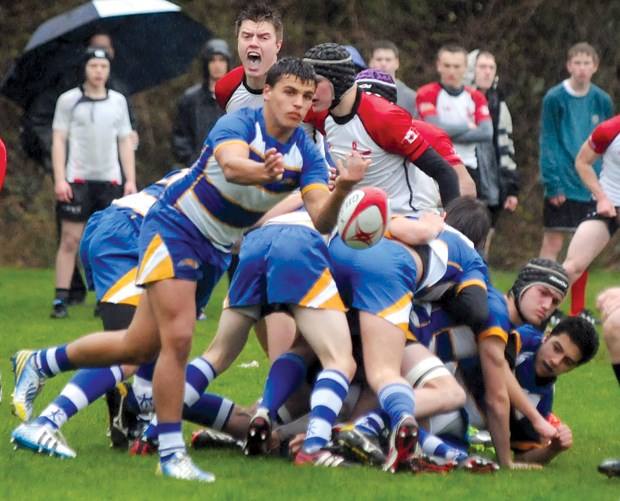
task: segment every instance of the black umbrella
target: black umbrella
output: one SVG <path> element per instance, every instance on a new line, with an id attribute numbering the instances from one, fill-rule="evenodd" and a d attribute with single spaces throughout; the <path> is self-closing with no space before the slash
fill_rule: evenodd
<path id="1" fill-rule="evenodd" d="M 110 34 L 115 50 L 115 57 L 111 67 L 114 81 L 123 92 L 130 95 L 154 86 L 185 72 L 202 46 L 211 36 L 210 31 L 202 25 L 182 12 L 179 6 L 164 0 L 93 0 L 70 11 L 50 19 L 39 26 L 29 41 L 23 53 L 9 70 L 0 87 L 0 92 L 25 108 L 33 97 L 53 87 L 58 87 L 61 81 L 71 79 L 80 65 L 87 41 L 91 35 L 102 31 Z"/>

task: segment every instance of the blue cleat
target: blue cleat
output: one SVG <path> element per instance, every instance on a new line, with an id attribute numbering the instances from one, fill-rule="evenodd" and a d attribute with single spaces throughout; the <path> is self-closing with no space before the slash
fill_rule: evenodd
<path id="1" fill-rule="evenodd" d="M 23 423 L 12 432 L 10 441 L 15 445 L 15 450 L 20 447 L 42 454 L 46 454 L 63 458 L 76 458 L 76 452 L 68 446 L 60 430 L 48 425 L 40 424 L 34 423 Z"/>
<path id="2" fill-rule="evenodd" d="M 168 477 L 185 480 L 193 480 L 206 483 L 211 483 L 215 481 L 215 476 L 211 473 L 203 471 L 194 464 L 187 453 L 175 453 L 174 456 L 163 464 L 159 463 L 156 473 L 163 476 Z"/>
<path id="3" fill-rule="evenodd" d="M 40 374 L 35 364 L 34 355 L 35 351 L 25 350 L 19 350 L 12 358 L 13 369 L 15 381 L 15 388 L 12 394 L 12 413 L 23 421 L 27 421 L 31 419 L 33 412 L 33 404 L 34 400 L 45 384 L 46 378 Z"/>

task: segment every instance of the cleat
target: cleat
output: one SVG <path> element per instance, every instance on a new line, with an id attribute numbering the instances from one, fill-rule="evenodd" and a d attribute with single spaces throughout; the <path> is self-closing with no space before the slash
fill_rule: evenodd
<path id="1" fill-rule="evenodd" d="M 346 461 L 344 457 L 334 453 L 327 449 L 320 449 L 313 453 L 308 453 L 301 449 L 295 457 L 294 464 L 297 466 L 311 465 L 325 467 L 356 467 L 360 465 Z"/>
<path id="2" fill-rule="evenodd" d="M 458 469 L 470 472 L 471 473 L 492 473 L 499 470 L 500 466 L 496 463 L 491 460 L 481 456 L 472 455 L 458 462 L 456 465 Z"/>
<path id="3" fill-rule="evenodd" d="M 194 464 L 189 456 L 185 453 L 175 453 L 172 458 L 164 463 L 159 463 L 156 473 L 163 476 L 177 479 L 188 480 L 193 480 L 206 483 L 211 483 L 215 481 L 215 476 L 211 473 L 202 470 L 196 466 Z"/>
<path id="4" fill-rule="evenodd" d="M 12 394 L 12 413 L 23 421 L 27 421 L 31 419 L 33 412 L 33 404 L 34 400 L 45 384 L 46 378 L 40 375 L 35 363 L 34 351 L 26 350 L 19 350 L 11 359 L 13 365 L 12 369 L 15 375 L 15 388 Z"/>
<path id="5" fill-rule="evenodd" d="M 608 459 L 603 461 L 597 468 L 599 472 L 606 475 L 610 478 L 616 476 L 616 477 L 620 476 L 620 458 L 615 458 L 613 459 Z"/>
<path id="6" fill-rule="evenodd" d="M 158 440 L 157 440 L 143 436 L 140 438 L 135 440 L 130 450 L 130 455 L 152 455 L 158 451 Z"/>
<path id="7" fill-rule="evenodd" d="M 389 448 L 387 457 L 383 467 L 384 471 L 395 473 L 398 471 L 407 469 L 407 460 L 412 457 L 417 445 L 418 435 L 418 428 L 415 419 L 409 415 L 404 415 L 390 433 L 389 440 Z"/>
<path id="8" fill-rule="evenodd" d="M 340 448 L 345 456 L 366 465 L 379 466 L 385 463 L 386 457 L 378 443 L 378 440 L 373 437 L 363 433 L 350 425 L 334 432 L 333 442 Z"/>
<path id="9" fill-rule="evenodd" d="M 68 446 L 60 430 L 56 429 L 49 425 L 42 424 L 38 424 L 34 423 L 23 423 L 12 432 L 11 437 L 11 442 L 15 443 L 15 450 L 20 446 L 41 454 L 47 454 L 50 456 L 57 456 L 61 458 L 76 458 L 76 452 Z"/>
<path id="10" fill-rule="evenodd" d="M 584 308 L 581 311 L 577 316 L 582 318 L 587 321 L 594 326 L 601 324 L 601 320 L 594 315 L 590 310 Z"/>
<path id="11" fill-rule="evenodd" d="M 455 467 L 455 463 L 452 461 L 443 459 L 435 456 L 431 456 L 424 454 L 414 455 L 408 460 L 407 465 L 408 470 L 415 474 L 422 473 L 434 473 L 447 474 Z"/>
<path id="12" fill-rule="evenodd" d="M 193 432 L 191 440 L 191 447 L 195 449 L 208 448 L 235 448 L 241 446 L 242 444 L 229 434 L 211 429 L 207 428 Z"/>
<path id="13" fill-rule="evenodd" d="M 246 439 L 243 445 L 243 450 L 244 454 L 249 456 L 264 455 L 269 454 L 268 441 L 271 435 L 272 424 L 266 409 L 259 408 L 250 421 L 247 434 Z"/>
<path id="14" fill-rule="evenodd" d="M 68 311 L 67 304 L 64 300 L 56 299 L 53 303 L 50 318 L 55 319 L 60 319 L 68 317 Z"/>
<path id="15" fill-rule="evenodd" d="M 134 427 L 138 416 L 130 408 L 128 401 L 129 392 L 132 391 L 131 385 L 125 382 L 121 382 L 115 386 L 113 390 L 106 393 L 106 401 L 108 409 L 109 423 L 108 435 L 111 441 L 111 447 L 126 450 L 129 445 L 129 431 L 130 427 Z"/>

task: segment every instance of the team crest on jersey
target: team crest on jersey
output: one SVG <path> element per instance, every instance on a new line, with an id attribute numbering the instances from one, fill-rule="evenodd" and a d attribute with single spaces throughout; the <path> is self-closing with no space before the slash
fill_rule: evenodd
<path id="1" fill-rule="evenodd" d="M 600 121 L 600 116 L 597 114 L 593 114 L 591 120 L 592 120 L 592 124 L 595 125 L 599 123 Z"/>
<path id="2" fill-rule="evenodd" d="M 370 150 L 359 151 L 358 149 L 358 145 L 357 141 L 353 141 L 352 144 L 352 150 L 357 152 L 362 156 L 367 156 L 371 154 L 373 152 L 369 149 Z"/>
<path id="3" fill-rule="evenodd" d="M 408 142 L 410 144 L 412 143 L 418 138 L 419 134 L 412 126 L 407 132 L 405 136 L 404 137 L 404 141 Z"/>
<path id="4" fill-rule="evenodd" d="M 419 105 L 419 112 L 422 114 L 436 110 L 435 109 L 435 105 L 432 103 L 426 102 L 424 102 Z"/>

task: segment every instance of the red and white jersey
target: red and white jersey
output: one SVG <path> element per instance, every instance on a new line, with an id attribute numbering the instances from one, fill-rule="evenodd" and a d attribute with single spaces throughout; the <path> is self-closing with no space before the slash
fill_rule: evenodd
<path id="1" fill-rule="evenodd" d="M 590 145 L 596 153 L 602 155 L 603 160 L 602 169 L 599 181 L 603 190 L 615 207 L 620 206 L 620 114 L 601 123 L 592 133 L 588 140 Z"/>
<path id="2" fill-rule="evenodd" d="M 458 155 L 450 138 L 444 130 L 430 123 L 415 118 L 413 122 L 429 145 L 452 166 L 459 165 L 463 165 L 463 161 Z M 415 189 L 413 193 L 413 206 L 420 211 L 426 211 L 439 212 L 441 207 L 441 198 L 438 186 L 435 180 L 417 168 L 413 175 Z"/>
<path id="3" fill-rule="evenodd" d="M 372 162 L 359 186 L 375 186 L 384 189 L 390 198 L 392 212 L 402 214 L 412 214 L 418 212 L 413 203 L 413 194 L 416 189 L 412 176 L 417 168 L 412 164 L 428 148 L 428 144 L 415 126 L 409 113 L 379 96 L 358 91 L 352 113 L 345 117 L 317 116 L 314 125 L 325 133 L 330 154 L 333 160 L 339 159 L 344 162 L 346 154 L 356 151 L 365 158 L 370 158 Z"/>
<path id="4" fill-rule="evenodd" d="M 416 99 L 420 119 L 425 120 L 431 116 L 436 116 L 443 122 L 447 124 L 467 126 L 470 122 L 479 125 L 482 121 L 491 119 L 487 100 L 481 92 L 468 86 L 464 86 L 461 92 L 457 95 L 449 94 L 438 81 L 420 87 Z M 454 146 L 458 154 L 467 166 L 471 168 L 477 168 L 477 161 L 475 151 L 476 143 L 459 143 L 454 140 Z"/>
<path id="5" fill-rule="evenodd" d="M 217 82 L 215 88 L 215 97 L 220 107 L 228 113 L 244 107 L 255 108 L 262 107 L 264 102 L 262 89 L 259 90 L 251 89 L 245 84 L 244 69 L 242 65 L 229 72 L 219 80 Z"/>

